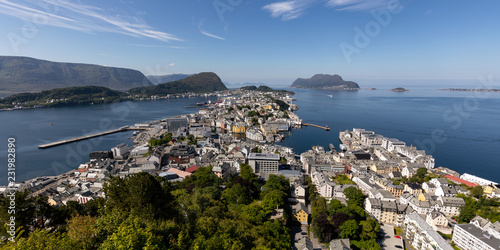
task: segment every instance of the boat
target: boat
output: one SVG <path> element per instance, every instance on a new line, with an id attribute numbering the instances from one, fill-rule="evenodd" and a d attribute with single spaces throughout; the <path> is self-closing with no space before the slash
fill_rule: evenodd
<path id="1" fill-rule="evenodd" d="M 335 151 L 335 146 L 331 143 L 330 142 L 329 147 L 330 151 Z"/>
<path id="2" fill-rule="evenodd" d="M 346 151 L 347 150 L 347 146 L 343 144 L 340 144 L 339 147 L 342 151 Z"/>
<path id="3" fill-rule="evenodd" d="M 327 95 L 331 98 L 333 98 L 333 95 Z"/>
<path id="4" fill-rule="evenodd" d="M 139 132 L 138 131 L 134 131 L 133 134 L 133 136 L 136 136 Z"/>

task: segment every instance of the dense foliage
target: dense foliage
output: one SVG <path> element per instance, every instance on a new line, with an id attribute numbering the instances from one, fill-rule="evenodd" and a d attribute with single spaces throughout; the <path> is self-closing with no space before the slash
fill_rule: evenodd
<path id="1" fill-rule="evenodd" d="M 314 235 L 322 242 L 329 243 L 332 239 L 345 238 L 350 238 L 352 249 L 381 249 L 376 241 L 377 235 L 381 227 L 376 220 L 369 217 L 362 207 L 363 201 L 365 197 L 360 190 L 354 187 L 345 188 L 344 193 L 347 200 L 347 206 L 341 203 L 339 200 L 333 199 L 328 203 L 325 198 L 319 196 L 314 190 L 314 186 L 308 176 L 306 180 L 309 186 L 309 197 L 312 208 L 312 230 Z"/>
<path id="2" fill-rule="evenodd" d="M 477 195 L 478 191 L 473 189 L 474 190 L 470 192 L 473 197 L 466 196 L 462 194 L 458 194 L 457 197 L 463 198 L 466 204 L 466 205 L 460 208 L 460 213 L 457 219 L 458 223 L 469 223 L 471 219 L 478 215 L 484 218 L 488 219 L 493 223 L 500 220 L 500 200 L 497 198 L 489 199 L 481 194 L 478 198 Z M 481 190 L 483 188 L 479 187 Z"/>
<path id="3" fill-rule="evenodd" d="M 248 165 L 243 164 L 239 175 L 232 176 L 226 184 L 212 172 L 210 167 L 199 168 L 194 174 L 183 181 L 173 184 L 159 177 L 154 177 L 146 173 L 139 173 L 122 179 L 113 177 L 105 186 L 106 199 L 93 200 L 84 205 L 71 202 L 67 205 L 56 208 L 48 205 L 46 197 L 29 197 L 27 192 L 16 192 L 16 205 L 19 212 L 16 216 L 16 224 L 19 229 L 19 236 L 15 243 L 7 241 L 1 248 L 32 249 L 291 249 L 291 240 L 289 230 L 286 224 L 291 221 L 289 213 L 285 213 L 282 219 L 271 221 L 269 217 L 276 207 L 283 207 L 290 194 L 288 179 L 271 175 L 266 183 L 261 183 Z M 3 225 L 9 218 L 5 211 L 9 201 L 6 197 L 0 197 L 0 221 Z M 6 235 L 5 229 L 1 234 Z"/>
<path id="4" fill-rule="evenodd" d="M 19 103 L 20 106 L 31 107 L 38 105 L 46 107 L 65 106 L 70 106 L 95 103 L 96 104 L 113 102 L 125 100 L 126 98 L 123 92 L 112 90 L 106 87 L 90 86 L 85 86 L 81 87 L 76 87 L 60 88 L 34 93 L 22 93 L 0 99 L 0 108 L 9 108 Z"/>

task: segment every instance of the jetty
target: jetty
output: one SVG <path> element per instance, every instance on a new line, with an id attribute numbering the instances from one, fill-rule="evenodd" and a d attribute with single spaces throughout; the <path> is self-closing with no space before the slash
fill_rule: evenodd
<path id="1" fill-rule="evenodd" d="M 302 123 L 302 126 L 309 126 L 318 128 L 323 129 L 326 131 L 330 131 L 330 128 L 327 126 L 325 126 L 325 127 L 313 124 L 307 123 Z"/>
<path id="2" fill-rule="evenodd" d="M 43 149 L 47 148 L 61 145 L 78 141 L 106 135 L 125 131 L 130 130 L 141 130 L 146 128 L 128 126 L 124 126 L 119 128 L 111 130 L 100 132 L 93 134 L 73 138 L 59 141 L 41 145 L 38 146 L 38 148 Z"/>

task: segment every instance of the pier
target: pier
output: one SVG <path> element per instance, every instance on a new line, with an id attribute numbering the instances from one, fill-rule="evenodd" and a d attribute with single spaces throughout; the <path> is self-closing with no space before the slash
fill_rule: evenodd
<path id="1" fill-rule="evenodd" d="M 330 131 L 330 128 L 327 126 L 325 126 L 325 127 L 313 124 L 307 123 L 302 123 L 302 126 L 309 126 L 318 128 L 323 129 L 326 131 Z"/>
<path id="2" fill-rule="evenodd" d="M 73 138 L 50 143 L 37 146 L 39 147 L 37 148 L 43 149 L 47 148 L 61 145 L 78 141 L 92 138 L 110 134 L 121 132 L 129 130 L 142 130 L 146 128 L 135 127 L 129 126 L 125 126 L 117 129 L 110 130 L 97 133 Z"/>

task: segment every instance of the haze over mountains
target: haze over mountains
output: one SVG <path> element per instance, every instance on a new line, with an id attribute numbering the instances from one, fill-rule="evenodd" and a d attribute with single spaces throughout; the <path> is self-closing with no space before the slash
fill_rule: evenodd
<path id="1" fill-rule="evenodd" d="M 27 57 L 5 56 L 0 56 L 0 91 L 15 93 L 41 91 L 56 88 L 80 86 L 101 86 L 116 90 L 127 90 L 134 87 L 153 85 L 140 71 L 129 69 L 77 63 L 68 63 L 54 62 Z"/>
<path id="2" fill-rule="evenodd" d="M 307 79 L 299 78 L 294 81 L 290 87 L 295 88 L 301 88 L 322 89 L 359 89 L 359 85 L 352 81 L 344 81 L 341 76 L 337 75 L 338 74 L 333 75 L 323 74 L 317 74 L 312 77 Z"/>
<path id="3" fill-rule="evenodd" d="M 150 82 L 154 84 L 158 84 L 170 82 L 180 80 L 193 75 L 194 74 L 171 74 L 167 75 L 150 75 L 146 76 Z"/>

